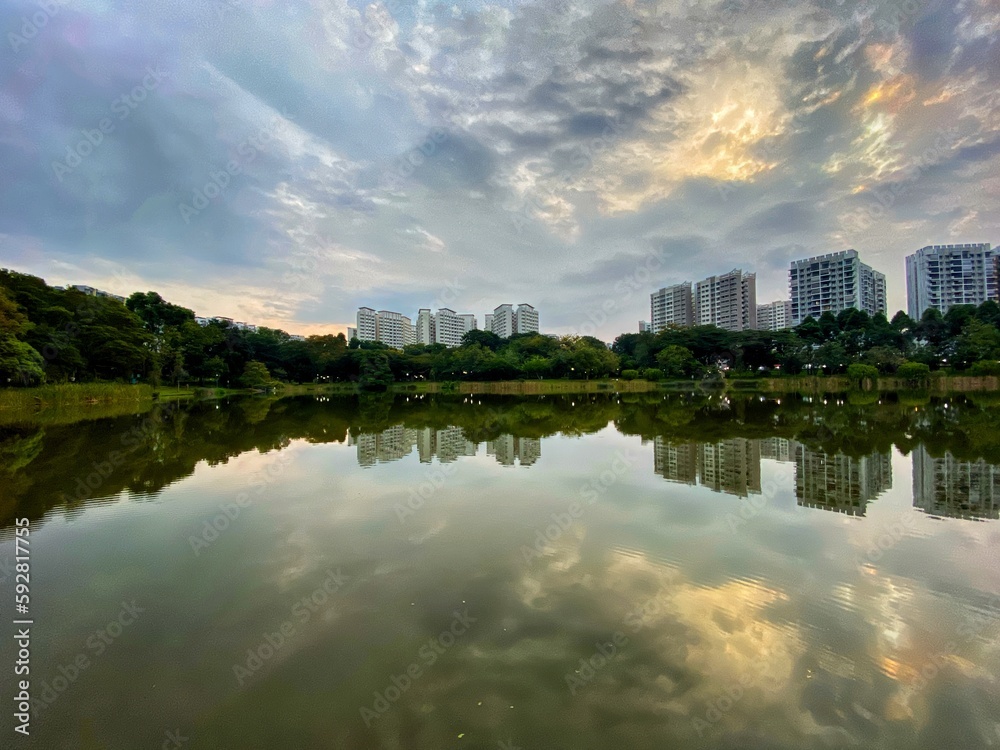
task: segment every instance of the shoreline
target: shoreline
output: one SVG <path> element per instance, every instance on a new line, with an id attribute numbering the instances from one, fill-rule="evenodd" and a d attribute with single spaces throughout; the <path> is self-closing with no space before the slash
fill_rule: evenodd
<path id="1" fill-rule="evenodd" d="M 698 392 L 817 393 L 925 391 L 931 393 L 1000 392 L 1000 376 L 933 375 L 920 383 L 890 376 L 881 376 L 874 381 L 865 381 L 862 387 L 843 375 L 720 379 L 716 381 L 619 379 L 581 380 L 439 381 L 397 382 L 388 385 L 384 392 L 399 394 L 472 394 L 527 395 L 590 393 Z M 265 393 L 261 390 L 198 386 L 186 387 L 154 387 L 148 384 L 83 383 L 53 385 L 28 388 L 0 388 L 0 413 L 26 409 L 35 411 L 61 407 L 84 407 L 116 404 L 165 402 L 184 399 L 209 400 L 233 396 L 250 396 Z M 315 394 L 357 395 L 365 392 L 354 382 L 318 384 L 282 384 L 266 394 L 277 398 Z"/>

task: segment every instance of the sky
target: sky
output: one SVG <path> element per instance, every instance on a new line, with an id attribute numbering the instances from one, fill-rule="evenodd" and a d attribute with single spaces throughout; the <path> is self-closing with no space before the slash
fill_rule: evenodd
<path id="1" fill-rule="evenodd" d="M 479 316 L 506 302 L 535 304 L 543 332 L 594 335 L 609 341 L 648 319 L 651 290 L 740 268 L 756 272 L 758 303 L 787 297 L 790 260 L 851 248 L 888 277 L 890 313 L 906 307 L 903 257 L 928 244 L 1000 241 L 1000 0 L 811 0 L 457 2 L 310 0 L 39 0 L 0 0 L 0 265 L 43 277 L 51 284 L 82 283 L 123 295 L 151 289 L 201 315 L 218 315 L 304 334 L 344 331 L 362 304 L 415 316 L 419 307 L 445 307 Z"/>

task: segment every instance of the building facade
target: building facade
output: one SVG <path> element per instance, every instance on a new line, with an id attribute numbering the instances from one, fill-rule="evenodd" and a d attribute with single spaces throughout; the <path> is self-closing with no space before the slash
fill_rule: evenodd
<path id="1" fill-rule="evenodd" d="M 538 312 L 531 304 L 520 303 L 515 311 L 514 318 L 515 332 L 519 334 L 532 333 L 537 333 L 539 330 L 539 317 Z"/>
<path id="2" fill-rule="evenodd" d="M 691 282 L 683 283 L 662 288 L 651 294 L 651 332 L 655 334 L 669 326 L 693 326 L 694 318 Z"/>
<path id="3" fill-rule="evenodd" d="M 757 317 L 756 326 L 758 330 L 776 331 L 790 328 L 792 324 L 791 307 L 791 302 L 787 300 L 779 300 L 766 304 L 757 306 Z"/>
<path id="4" fill-rule="evenodd" d="M 450 347 L 461 346 L 462 338 L 466 332 L 475 328 L 475 317 L 471 315 L 459 315 L 447 308 L 441 308 L 434 317 L 434 342 Z"/>
<path id="5" fill-rule="evenodd" d="M 694 319 L 695 325 L 712 325 L 731 331 L 739 331 L 756 328 L 757 311 L 755 273 L 743 273 L 741 269 L 735 269 L 728 273 L 710 277 L 695 283 L 693 293 Z"/>
<path id="6" fill-rule="evenodd" d="M 416 343 L 416 331 L 410 318 L 394 311 L 382 310 L 377 313 L 376 340 L 381 342 L 392 348 L 401 349 L 405 346 Z"/>
<path id="7" fill-rule="evenodd" d="M 508 338 L 514 334 L 515 330 L 514 313 L 512 304 L 502 304 L 495 308 L 492 316 L 491 327 L 492 332 L 503 338 Z"/>
<path id="8" fill-rule="evenodd" d="M 988 300 L 997 300 L 997 256 L 989 243 L 934 245 L 922 248 L 905 259 L 908 315 L 918 321 L 926 310 L 934 309 L 944 314 L 954 305 L 978 305 Z"/>
<path id="9" fill-rule="evenodd" d="M 417 344 L 428 345 L 435 343 L 436 332 L 435 317 L 429 308 L 423 308 L 418 311 L 416 327 Z"/>
<path id="10" fill-rule="evenodd" d="M 872 315 L 886 312 L 886 280 L 884 274 L 876 271 L 861 261 L 856 251 L 851 249 L 792 262 L 789 273 L 792 325 L 798 325 L 808 317 L 818 318 L 826 311 L 835 315 L 848 308 L 854 308 Z"/>

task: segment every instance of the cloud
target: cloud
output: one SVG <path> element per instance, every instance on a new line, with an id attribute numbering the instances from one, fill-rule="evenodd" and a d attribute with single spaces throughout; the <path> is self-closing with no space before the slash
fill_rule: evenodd
<path id="1" fill-rule="evenodd" d="M 756 272 L 762 299 L 786 295 L 788 259 L 852 246 L 890 278 L 890 307 L 903 308 L 902 257 L 929 242 L 997 240 L 999 195 L 989 181 L 998 171 L 1000 13 L 990 1 L 865 4 L 855 0 L 647 3 L 606 0 L 447 5 L 305 0 L 212 3 L 188 9 L 141 0 L 113 10 L 89 1 L 64 7 L 45 29 L 0 62 L 0 156 L 6 178 L 0 188 L 0 226 L 5 264 L 60 282 L 114 285 L 117 293 L 156 288 L 200 312 L 231 314 L 209 302 L 212 289 L 232 288 L 232 302 L 289 330 L 344 327 L 360 303 L 414 313 L 440 296 L 445 279 L 461 278 L 464 296 L 452 304 L 479 314 L 513 298 L 534 303 L 553 332 L 568 332 L 657 246 L 669 248 L 647 289 L 622 302 L 597 333 L 609 339 L 648 316 L 648 290 L 740 266 Z M 61 178 L 53 170 L 141 84 L 150 68 L 168 72 L 95 147 Z M 239 168 L 196 215 L 182 215 L 179 204 L 191 204 L 233 162 Z M 18 2 L 0 8 L 0 30 L 18 31 L 30 4 Z M 889 207 L 879 200 L 900 185 Z"/>

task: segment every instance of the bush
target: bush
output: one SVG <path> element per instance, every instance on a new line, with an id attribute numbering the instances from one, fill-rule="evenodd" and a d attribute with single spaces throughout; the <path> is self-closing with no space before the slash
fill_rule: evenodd
<path id="1" fill-rule="evenodd" d="M 896 373 L 897 377 L 901 378 L 908 381 L 923 381 L 927 380 L 930 374 L 930 367 L 926 364 L 915 362 L 905 362 L 898 367 Z"/>
<path id="2" fill-rule="evenodd" d="M 980 376 L 1000 376 L 1000 362 L 985 360 L 973 364 L 968 370 L 969 374 Z"/>
<path id="3" fill-rule="evenodd" d="M 879 375 L 878 369 L 871 365 L 856 363 L 848 366 L 847 371 L 848 378 L 855 384 L 860 386 L 866 381 L 876 382 Z"/>
<path id="4" fill-rule="evenodd" d="M 652 381 L 658 381 L 663 377 L 663 373 L 659 369 L 655 368 L 646 368 L 643 372 L 643 376 L 645 380 Z"/>
<path id="5" fill-rule="evenodd" d="M 622 379 L 627 380 L 634 380 L 638 378 L 640 374 L 638 370 L 634 369 L 627 369 L 622 371 L 621 375 Z"/>

